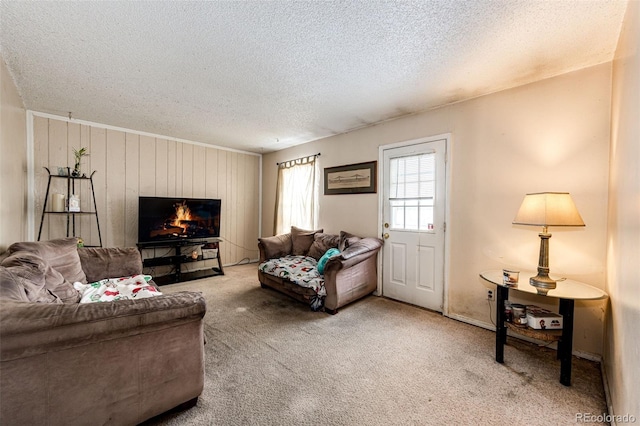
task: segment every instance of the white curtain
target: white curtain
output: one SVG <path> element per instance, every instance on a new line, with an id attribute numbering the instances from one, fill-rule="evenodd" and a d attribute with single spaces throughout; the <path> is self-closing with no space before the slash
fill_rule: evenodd
<path id="1" fill-rule="evenodd" d="M 317 200 L 316 155 L 278 164 L 278 169 L 274 231 L 274 235 L 290 232 L 291 225 L 304 229 L 315 229 L 317 218 Z"/>

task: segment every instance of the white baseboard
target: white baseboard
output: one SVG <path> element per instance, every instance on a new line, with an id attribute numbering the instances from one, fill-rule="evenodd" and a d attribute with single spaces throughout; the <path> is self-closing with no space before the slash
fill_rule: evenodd
<path id="1" fill-rule="evenodd" d="M 574 350 L 572 354 L 580 358 L 596 362 L 602 364 L 602 356 L 598 354 L 591 353 L 582 351 Z"/>
<path id="2" fill-rule="evenodd" d="M 447 317 L 469 324 L 477 326 L 481 328 L 487 329 L 492 331 L 496 331 L 496 326 L 490 323 L 488 323 L 464 316 L 457 314 L 448 314 Z"/>
<path id="3" fill-rule="evenodd" d="M 606 371 L 605 362 L 600 362 L 601 369 L 601 373 L 607 408 L 608 413 L 611 418 L 610 423 L 611 426 L 616 426 L 617 424 L 614 414 L 613 402 L 612 402 L 610 389 L 608 377 Z"/>

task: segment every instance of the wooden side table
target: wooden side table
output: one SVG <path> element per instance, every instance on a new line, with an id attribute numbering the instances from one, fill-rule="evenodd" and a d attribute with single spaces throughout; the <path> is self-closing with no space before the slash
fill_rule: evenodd
<path id="1" fill-rule="evenodd" d="M 510 327 L 515 332 L 542 340 L 558 340 L 558 357 L 561 363 L 560 383 L 566 386 L 571 386 L 571 371 L 572 351 L 574 304 L 575 300 L 595 300 L 604 299 L 609 296 L 603 291 L 584 283 L 568 279 L 558 282 L 556 289 L 551 290 L 545 295 L 539 295 L 545 297 L 559 299 L 559 312 L 563 317 L 563 328 L 561 332 L 551 332 L 547 330 L 519 329 L 515 327 Z M 497 286 L 496 297 L 496 362 L 504 363 L 504 345 L 506 341 L 508 325 L 505 316 L 504 303 L 508 298 L 510 289 L 518 292 L 538 294 L 536 288 L 529 284 L 529 278 L 536 276 L 536 272 L 526 271 L 521 271 L 519 275 L 519 283 L 515 286 L 505 286 L 503 280 L 503 270 L 490 270 L 479 273 L 480 277 L 486 281 Z"/>

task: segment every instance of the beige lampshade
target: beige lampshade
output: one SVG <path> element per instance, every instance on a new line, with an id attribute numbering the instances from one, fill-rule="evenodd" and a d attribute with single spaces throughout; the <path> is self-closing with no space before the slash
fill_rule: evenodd
<path id="1" fill-rule="evenodd" d="M 549 226 L 585 226 L 585 225 L 569 193 L 563 192 L 546 192 L 542 193 L 536 193 L 526 194 L 518 212 L 512 224 L 526 225 Z"/>

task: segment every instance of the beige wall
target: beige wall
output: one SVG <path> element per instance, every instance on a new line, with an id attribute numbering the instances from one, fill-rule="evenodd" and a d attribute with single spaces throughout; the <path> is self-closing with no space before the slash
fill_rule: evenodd
<path id="1" fill-rule="evenodd" d="M 276 169 L 276 162 L 320 152 L 320 168 L 378 159 L 378 146 L 450 132 L 452 136 L 451 189 L 450 197 L 451 217 L 447 227 L 451 243 L 450 247 L 449 314 L 479 324 L 490 325 L 485 287 L 478 280 L 478 272 L 487 269 L 507 267 L 535 270 L 538 258 L 539 241 L 537 228 L 515 227 L 511 223 L 525 193 L 540 191 L 570 191 L 587 225 L 584 229 L 566 230 L 552 229 L 550 264 L 553 272 L 603 288 L 605 275 L 607 193 L 610 117 L 611 63 L 609 63 L 367 128 L 265 155 L 263 174 L 263 235 L 272 231 Z M 378 197 L 374 195 L 320 195 L 320 226 L 330 232 L 344 230 L 363 235 L 377 235 Z M 603 302 L 577 302 L 574 349 L 591 354 L 601 354 L 604 313 Z M 545 306 L 544 301 L 533 295 L 527 302 Z"/>
<path id="2" fill-rule="evenodd" d="M 36 114 L 34 118 L 35 232 L 37 237 L 48 177 L 44 167 L 73 166 L 73 148 L 86 147 L 91 154 L 82 161 L 81 172 L 88 174 L 95 169 L 94 184 L 103 246 L 110 247 L 136 246 L 137 236 L 138 196 L 157 196 L 207 198 L 218 198 L 222 199 L 221 236 L 226 242 L 221 245 L 223 264 L 235 263 L 245 258 L 257 259 L 259 179 L 260 156 L 215 148 L 108 128 L 104 126 L 81 123 Z M 64 236 L 66 228 L 64 218 L 49 215 L 45 218 L 41 240 Z M 87 244 L 98 244 L 97 228 L 93 217 L 84 217 L 77 221 L 76 235 L 81 236 Z M 88 185 L 84 185 L 80 193 L 83 210 L 88 208 L 91 198 Z M 66 179 L 53 179 L 51 191 L 65 193 Z M 194 268 L 201 267 L 200 263 L 188 265 Z M 167 250 L 158 249 L 158 256 Z"/>
<path id="3" fill-rule="evenodd" d="M 26 116 L 24 106 L 13 80 L 6 67 L 4 59 L 0 58 L 0 82 L 1 86 L 0 103 L 0 253 L 4 251 L 14 242 L 24 240 L 26 235 L 26 218 L 27 214 L 26 193 L 26 172 L 27 168 L 26 151 Z"/>
<path id="4" fill-rule="evenodd" d="M 605 370 L 610 387 L 613 404 L 613 413 L 617 415 L 634 415 L 636 420 L 640 419 L 640 397 L 638 393 L 640 378 L 640 282 L 638 278 L 638 261 L 640 257 L 640 62 L 638 54 L 640 35 L 640 3 L 631 1 L 628 6 L 613 66 L 612 115 L 612 125 L 609 203 L 609 233 L 607 241 L 608 257 L 607 290 L 610 296 L 610 308 L 607 320 L 605 354 Z"/>

